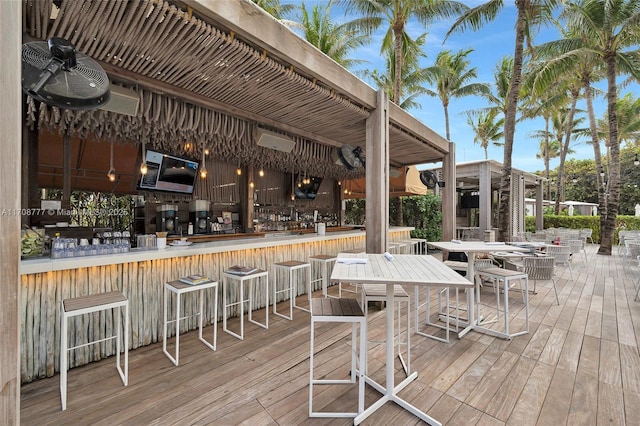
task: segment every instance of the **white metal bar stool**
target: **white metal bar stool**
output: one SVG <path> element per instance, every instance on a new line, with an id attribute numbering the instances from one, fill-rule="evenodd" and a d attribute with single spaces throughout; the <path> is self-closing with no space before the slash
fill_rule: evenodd
<path id="1" fill-rule="evenodd" d="M 337 256 L 321 254 L 319 255 L 315 255 L 308 258 L 311 265 L 313 279 L 311 281 L 311 288 L 314 289 L 314 283 L 318 282 L 322 282 L 322 293 L 324 297 L 334 297 L 328 295 L 328 289 L 329 277 L 331 273 L 331 269 L 337 258 Z"/>
<path id="2" fill-rule="evenodd" d="M 450 316 L 450 294 L 449 287 L 436 288 L 438 304 L 437 311 L 438 318 L 436 322 L 432 321 L 430 286 L 426 286 L 426 302 L 420 303 L 418 286 L 414 286 L 414 321 L 415 327 L 414 332 L 419 335 L 449 344 L 451 323 Z M 421 324 L 439 329 L 445 331 L 445 337 L 443 338 L 420 330 Z M 420 317 L 420 313 L 423 306 L 425 309 L 425 321 L 421 322 Z M 444 325 L 439 322 L 440 319 L 444 320 Z"/>
<path id="3" fill-rule="evenodd" d="M 288 261 L 275 263 L 273 264 L 275 271 L 273 289 L 273 313 L 286 319 L 291 320 L 293 319 L 293 307 L 307 312 L 311 312 L 310 310 L 296 305 L 296 292 L 294 286 L 298 283 L 294 279 L 294 273 L 299 270 L 306 270 L 306 274 L 307 294 L 309 302 L 309 307 L 311 308 L 312 291 L 311 284 L 311 265 L 307 262 L 297 261 Z M 289 314 L 288 316 L 277 311 L 277 302 L 278 294 L 289 292 Z M 278 271 L 282 272 L 286 272 L 288 276 L 288 281 L 283 289 L 278 290 Z"/>
<path id="4" fill-rule="evenodd" d="M 358 283 L 346 283 L 350 285 L 349 286 L 355 288 L 352 290 L 345 288 L 343 290 L 343 283 L 338 281 L 338 298 L 342 298 L 342 292 L 352 293 L 357 295 L 360 284 Z M 343 253 L 365 254 L 367 249 L 363 248 L 356 248 L 349 250 L 342 250 L 339 252 Z"/>
<path id="5" fill-rule="evenodd" d="M 269 309 L 269 299 L 268 272 L 263 270 L 257 270 L 253 272 L 245 275 L 239 275 L 226 272 L 223 272 L 223 330 L 228 333 L 242 341 L 244 337 L 244 305 L 248 302 L 248 321 L 265 329 L 268 329 Z M 257 281 L 264 285 L 264 291 L 265 323 L 260 323 L 252 318 L 253 307 L 254 283 Z M 228 328 L 227 321 L 228 315 L 227 310 L 233 306 L 239 306 L 240 333 L 235 333 Z M 234 284 L 240 288 L 235 302 L 227 302 L 229 287 Z M 244 284 L 248 280 L 248 293 L 245 297 Z"/>
<path id="6" fill-rule="evenodd" d="M 109 340 L 116 339 L 116 367 L 124 386 L 128 386 L 128 352 L 129 322 L 128 299 L 119 291 L 103 293 L 62 300 L 61 308 L 62 312 L 60 358 L 60 386 L 62 410 L 66 410 L 67 390 L 68 351 L 94 344 Z M 116 334 L 107 337 L 71 347 L 68 347 L 68 320 L 74 317 L 86 314 L 118 308 L 116 316 Z M 120 361 L 121 335 L 122 331 L 121 322 L 121 316 L 123 307 L 125 320 L 124 329 L 124 370 L 121 366 Z"/>
<path id="7" fill-rule="evenodd" d="M 163 326 L 163 353 L 172 361 L 175 366 L 179 366 L 179 360 L 180 320 L 196 316 L 198 317 L 199 336 L 199 340 L 212 350 L 216 351 L 217 333 L 218 301 L 218 281 L 210 281 L 192 285 L 177 281 L 166 282 L 164 287 Z M 213 340 L 211 344 L 203 338 L 204 289 L 214 288 Z M 181 296 L 186 293 L 197 292 L 199 292 L 199 312 L 181 317 Z M 171 355 L 167 350 L 167 331 L 169 323 L 175 323 L 175 356 Z M 169 292 L 176 294 L 175 316 L 175 320 L 168 320 L 168 301 L 170 296 Z"/>
<path id="8" fill-rule="evenodd" d="M 482 279 L 486 279 L 502 283 L 503 303 L 504 309 L 500 308 L 499 303 L 496 309 L 497 311 L 497 319 L 478 324 L 484 331 L 497 337 L 509 339 L 529 332 L 528 275 L 522 272 L 494 267 L 478 271 L 476 275 Z M 509 290 L 512 286 L 512 282 L 518 280 L 525 307 L 525 329 L 519 332 L 511 332 L 510 328 L 509 309 Z M 483 324 L 499 321 L 501 310 L 504 315 L 504 332 L 483 327 Z M 480 286 L 476 283 L 476 304 L 478 308 L 476 311 L 476 317 L 481 318 L 479 310 L 480 302 Z M 501 290 L 499 285 L 495 287 L 498 294 Z M 524 288 L 521 286 L 524 280 Z"/>
<path id="9" fill-rule="evenodd" d="M 365 387 L 364 368 L 366 357 L 367 326 L 366 317 L 356 299 L 313 298 L 312 303 L 312 308 L 310 334 L 309 417 L 355 417 L 364 411 L 364 393 Z M 315 324 L 320 322 L 347 323 L 352 323 L 351 360 L 350 378 L 346 379 L 314 379 L 314 356 Z M 313 410 L 313 385 L 354 384 L 358 380 L 358 400 L 357 411 L 351 412 L 322 412 Z M 358 342 L 358 325 L 360 329 L 359 344 Z"/>
<path id="10" fill-rule="evenodd" d="M 411 373 L 410 364 L 410 299 L 408 294 L 401 285 L 394 285 L 394 305 L 391 309 L 397 308 L 397 340 L 396 342 L 398 355 L 404 370 L 407 376 Z M 365 317 L 368 312 L 368 302 L 382 302 L 386 301 L 386 284 L 362 284 L 362 292 L 361 305 L 363 305 Z M 406 337 L 404 341 L 401 338 L 402 331 L 401 328 L 401 305 L 406 302 Z M 406 361 L 402 355 L 401 346 L 405 346 Z M 367 373 L 367 358 L 365 355 L 365 376 Z M 368 341 L 374 343 L 389 343 L 385 342 Z M 390 309 L 388 306 L 385 308 Z"/>

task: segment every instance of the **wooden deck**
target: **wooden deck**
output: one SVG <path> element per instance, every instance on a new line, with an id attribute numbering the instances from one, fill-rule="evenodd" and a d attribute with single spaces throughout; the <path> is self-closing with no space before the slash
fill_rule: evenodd
<path id="1" fill-rule="evenodd" d="M 624 268 L 621 256 L 597 256 L 595 246 L 587 246 L 588 262 L 577 258 L 573 267 L 575 282 L 570 281 L 568 269 L 558 267 L 560 306 L 556 306 L 550 283 L 538 287 L 538 294 L 531 297 L 531 333 L 506 341 L 472 331 L 459 341 L 455 336 L 448 345 L 412 334 L 412 368 L 418 371 L 418 379 L 401 392 L 401 396 L 445 424 L 513 425 L 640 425 L 640 359 L 638 351 L 640 339 L 640 303 L 633 301 L 633 285 L 638 267 Z M 269 331 L 245 322 L 245 341 L 240 341 L 218 329 L 218 351 L 212 352 L 199 342 L 196 331 L 181 336 L 180 366 L 176 367 L 162 354 L 161 343 L 130 351 L 129 385 L 124 388 L 116 372 L 113 358 L 70 370 L 68 382 L 68 408 L 61 412 L 58 376 L 22 385 L 21 423 L 26 425 L 65 424 L 141 425 L 146 424 L 245 424 L 249 425 L 352 424 L 350 419 L 308 419 L 309 341 L 309 315 L 296 309 L 293 322 L 271 315 Z M 322 350 L 316 357 L 318 373 L 347 376 L 349 367 L 350 326 L 324 324 L 317 327 L 316 351 Z M 342 409 L 355 407 L 355 386 L 320 386 L 315 390 L 314 408 Z M 388 403 L 363 423 L 369 425 L 395 424 L 400 425 L 417 424 L 418 420 L 392 403 Z M 369 356 L 369 372 L 382 383 L 384 347 L 371 345 Z M 370 313 L 370 340 L 380 340 L 384 332 L 383 312 Z M 516 294 L 511 305 L 513 324 L 518 325 L 524 312 Z M 368 387 L 367 406 L 379 395 Z M 397 378 L 401 378 L 401 368 L 397 362 Z M 306 297 L 300 296 L 297 301 L 304 305 Z M 204 329 L 209 338 L 212 330 L 210 326 Z"/>

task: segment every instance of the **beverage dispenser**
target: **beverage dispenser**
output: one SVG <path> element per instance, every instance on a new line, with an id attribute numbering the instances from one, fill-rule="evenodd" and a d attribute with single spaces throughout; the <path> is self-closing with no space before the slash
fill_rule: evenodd
<path id="1" fill-rule="evenodd" d="M 193 224 L 193 229 L 195 234 L 204 234 L 208 233 L 210 226 L 209 205 L 209 201 L 205 200 L 196 200 L 189 203 L 189 222 Z"/>
<path id="2" fill-rule="evenodd" d="M 177 219 L 178 206 L 170 204 L 164 204 L 156 207 L 156 231 L 167 232 L 170 234 L 176 234 L 178 230 L 178 217 Z"/>

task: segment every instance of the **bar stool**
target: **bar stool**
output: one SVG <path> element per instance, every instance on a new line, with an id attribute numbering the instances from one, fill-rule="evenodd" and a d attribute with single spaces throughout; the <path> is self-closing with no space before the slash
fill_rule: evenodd
<path id="1" fill-rule="evenodd" d="M 354 287 L 354 290 L 347 289 L 343 289 L 342 286 L 342 282 L 338 282 L 338 294 L 339 292 L 338 298 L 342 298 L 342 292 L 352 293 L 357 295 L 360 284 L 358 283 L 347 283 L 351 286 Z M 339 252 L 344 253 L 363 254 L 367 253 L 365 248 L 354 248 L 356 249 L 348 250 L 342 250 Z"/>
<path id="2" fill-rule="evenodd" d="M 67 388 L 68 351 L 109 340 L 116 339 L 116 367 L 124 386 L 128 386 L 128 352 L 129 322 L 128 299 L 119 291 L 103 293 L 62 300 L 61 308 L 62 313 L 60 355 L 60 386 L 62 410 L 66 410 Z M 68 348 L 68 320 L 74 317 L 86 314 L 114 309 L 119 308 L 116 317 L 116 334 L 111 336 Z M 120 363 L 121 317 L 123 307 L 125 320 L 124 329 L 124 371 Z"/>
<path id="3" fill-rule="evenodd" d="M 355 417 L 364 411 L 364 397 L 365 383 L 364 370 L 362 366 L 366 365 L 366 344 L 367 328 L 366 317 L 355 299 L 312 298 L 310 337 L 309 413 L 309 417 Z M 350 379 L 314 379 L 314 352 L 315 324 L 320 322 L 352 323 L 351 362 Z M 313 410 L 313 386 L 325 384 L 354 384 L 358 379 L 358 407 L 357 412 L 321 412 Z M 358 324 L 360 328 L 360 340 L 358 345 L 358 337 L 357 328 Z"/>
<path id="4" fill-rule="evenodd" d="M 311 284 L 311 265 L 307 262 L 297 261 L 289 261 L 274 263 L 273 265 L 275 270 L 273 290 L 273 313 L 286 319 L 293 320 L 293 307 L 307 312 L 311 312 L 310 310 L 296 305 L 294 286 L 294 281 L 293 276 L 296 271 L 301 270 L 306 270 L 307 294 L 309 302 L 309 307 L 311 308 L 312 291 Z M 281 313 L 277 312 L 277 294 L 289 292 L 289 316 Z M 283 272 L 287 272 L 288 276 L 288 282 L 285 289 L 278 290 L 278 271 Z"/>
<path id="5" fill-rule="evenodd" d="M 414 303 L 415 327 L 414 332 L 419 335 L 433 339 L 445 343 L 449 343 L 450 335 L 450 294 L 449 287 L 436 288 L 437 293 L 438 307 L 437 306 L 438 321 L 443 318 L 444 320 L 444 325 L 431 320 L 431 286 L 426 286 L 426 302 L 420 303 L 418 286 L 414 286 Z M 420 330 L 420 324 L 446 331 L 444 338 Z M 421 324 L 420 317 L 420 312 L 423 307 L 425 308 L 425 321 Z M 456 319 L 459 319 L 459 309 L 456 307 Z M 456 331 L 457 329 L 457 320 L 456 322 Z M 443 306 L 444 299 L 444 308 Z"/>
<path id="6" fill-rule="evenodd" d="M 334 296 L 328 296 L 328 285 L 331 269 L 337 258 L 336 256 L 330 255 L 321 254 L 319 255 L 311 256 L 308 258 L 310 263 L 311 263 L 312 275 L 314 270 L 318 272 L 318 278 L 311 279 L 311 288 L 314 289 L 314 283 L 318 282 L 322 282 L 322 293 L 324 297 L 336 297 Z"/>
<path id="7" fill-rule="evenodd" d="M 212 350 L 216 351 L 217 333 L 218 301 L 218 281 L 210 281 L 199 284 L 187 284 L 177 280 L 164 283 L 164 298 L 163 317 L 164 321 L 163 328 L 163 353 L 172 361 L 175 366 L 179 366 L 179 346 L 180 330 L 179 328 L 180 320 L 198 316 L 199 340 Z M 214 288 L 213 340 L 211 344 L 203 338 L 204 289 Z M 199 291 L 199 312 L 181 317 L 181 296 L 186 293 L 196 292 Z M 175 323 L 175 356 L 172 356 L 167 350 L 167 327 L 169 323 Z M 170 295 L 169 292 L 176 294 L 176 303 L 175 308 L 176 314 L 174 320 L 167 320 L 168 312 L 167 306 Z"/>
<path id="8" fill-rule="evenodd" d="M 259 270 L 243 275 L 234 274 L 227 272 L 223 272 L 223 330 L 240 340 L 244 340 L 244 306 L 248 301 L 248 321 L 265 329 L 268 329 L 269 307 L 268 272 L 263 270 Z M 265 298 L 264 302 L 265 312 L 265 322 L 261 323 L 252 319 L 253 306 L 254 284 L 256 282 L 264 284 L 264 292 Z M 238 334 L 228 329 L 227 322 L 228 315 L 226 310 L 235 305 L 239 306 L 240 333 Z M 239 286 L 239 290 L 237 298 L 235 302 L 227 303 L 228 289 L 232 285 Z M 247 295 L 245 297 L 244 286 L 244 281 L 248 281 L 249 286 Z"/>
<path id="9" fill-rule="evenodd" d="M 416 255 L 419 254 L 424 254 L 423 251 L 423 246 L 422 242 L 427 240 L 417 239 L 413 239 L 413 238 L 409 240 L 402 240 L 398 242 L 403 243 L 407 246 L 407 253 Z"/>
<path id="10" fill-rule="evenodd" d="M 408 294 L 401 285 L 394 285 L 394 310 L 397 306 L 397 322 L 398 326 L 397 341 L 397 350 L 400 361 L 407 376 L 410 374 L 410 314 L 410 300 Z M 368 302 L 382 302 L 386 301 L 386 284 L 362 284 L 362 290 L 361 305 L 363 305 L 365 317 L 368 312 Z M 403 303 L 406 303 L 406 339 L 402 342 L 401 335 L 401 308 Z M 402 357 L 401 346 L 405 346 L 406 360 Z M 365 356 L 365 374 L 367 374 L 367 356 Z M 371 343 L 387 343 L 383 341 L 367 341 Z"/>
<path id="11" fill-rule="evenodd" d="M 529 331 L 528 275 L 522 272 L 494 267 L 478 271 L 477 276 L 481 279 L 485 279 L 493 281 L 498 284 L 502 282 L 503 286 L 502 290 L 503 294 L 503 309 L 500 308 L 500 304 L 496 307 L 497 319 L 481 323 L 478 325 L 482 325 L 499 321 L 501 311 L 504 315 L 504 332 L 488 329 L 486 330 L 498 337 L 510 339 L 514 337 L 528 333 Z M 510 332 L 509 317 L 509 298 L 508 296 L 509 290 L 512 286 L 512 282 L 518 280 L 525 307 L 525 330 L 514 333 Z M 480 303 L 480 287 L 476 282 L 476 318 L 482 318 L 479 311 Z M 496 292 L 500 293 L 499 284 L 496 288 Z M 524 289 L 521 287 L 524 280 Z"/>

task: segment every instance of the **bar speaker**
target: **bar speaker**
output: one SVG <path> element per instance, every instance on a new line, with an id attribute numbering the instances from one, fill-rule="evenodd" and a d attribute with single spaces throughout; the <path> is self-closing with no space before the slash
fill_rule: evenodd
<path id="1" fill-rule="evenodd" d="M 133 90 L 120 86 L 112 85 L 110 87 L 110 92 L 111 96 L 109 101 L 98 109 L 100 109 L 121 114 L 132 116 L 136 116 L 137 114 L 139 103 L 139 98 L 138 93 Z"/>

